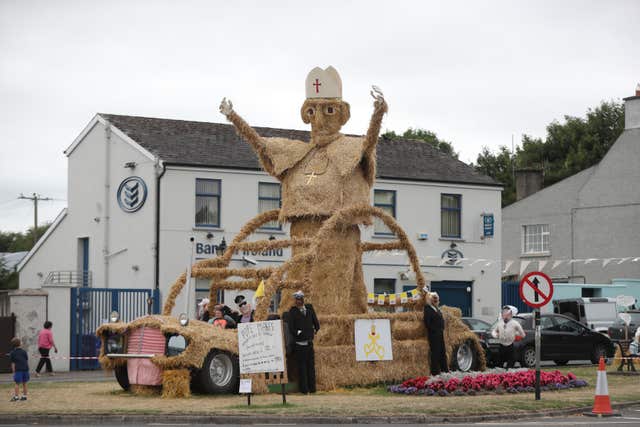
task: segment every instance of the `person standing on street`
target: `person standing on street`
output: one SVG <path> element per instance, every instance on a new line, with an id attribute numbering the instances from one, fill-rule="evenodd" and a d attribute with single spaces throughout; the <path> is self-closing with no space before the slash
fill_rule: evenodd
<path id="1" fill-rule="evenodd" d="M 500 363 L 502 367 L 506 361 L 507 369 L 515 368 L 515 351 L 513 343 L 522 339 L 526 335 L 522 327 L 518 321 L 512 318 L 518 313 L 517 307 L 509 306 L 502 307 L 502 313 L 501 317 L 493 328 L 491 332 L 492 337 L 497 339 L 500 344 Z"/>
<path id="2" fill-rule="evenodd" d="M 52 321 L 45 321 L 43 329 L 39 332 L 38 339 L 38 349 L 41 357 L 36 368 L 36 377 L 39 377 L 42 367 L 46 365 L 46 370 L 51 376 L 55 375 L 53 372 L 50 356 L 50 351 L 52 347 L 57 354 L 58 350 L 53 339 L 52 328 Z"/>
<path id="3" fill-rule="evenodd" d="M 304 303 L 304 293 L 299 290 L 293 294 L 296 305 L 289 310 L 289 320 L 288 324 L 290 332 L 294 340 L 294 347 L 293 351 L 298 370 L 298 382 L 300 392 L 304 394 L 315 393 L 316 389 L 315 360 L 314 355 L 313 341 L 315 334 L 320 330 L 320 325 L 312 305 Z"/>
<path id="4" fill-rule="evenodd" d="M 445 320 L 439 307 L 439 296 L 436 292 L 426 293 L 426 304 L 423 311 L 423 318 L 424 324 L 427 330 L 427 335 L 430 347 L 430 366 L 431 374 L 435 376 L 443 372 L 449 372 L 447 361 L 444 339 Z"/>

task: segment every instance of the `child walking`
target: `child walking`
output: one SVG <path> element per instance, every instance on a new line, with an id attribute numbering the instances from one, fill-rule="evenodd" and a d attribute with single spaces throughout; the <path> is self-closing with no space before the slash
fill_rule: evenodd
<path id="1" fill-rule="evenodd" d="M 11 340 L 11 342 L 13 349 L 10 354 L 10 358 L 14 381 L 15 382 L 14 395 L 10 401 L 27 401 L 27 383 L 30 379 L 28 363 L 28 355 L 25 350 L 21 348 L 21 343 L 20 339 L 16 337 Z M 22 396 L 19 396 L 20 385 L 22 385 Z"/>

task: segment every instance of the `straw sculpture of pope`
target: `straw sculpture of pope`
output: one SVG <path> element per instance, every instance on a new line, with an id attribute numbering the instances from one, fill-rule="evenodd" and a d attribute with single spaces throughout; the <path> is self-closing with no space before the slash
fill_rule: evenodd
<path id="1" fill-rule="evenodd" d="M 350 105 L 342 99 L 342 83 L 337 71 L 331 66 L 323 70 L 317 67 L 308 74 L 306 81 L 306 98 L 300 111 L 303 122 L 311 125 L 310 142 L 283 138 L 263 137 L 246 123 L 234 110 L 231 101 L 223 98 L 219 109 L 233 125 L 240 136 L 251 145 L 265 171 L 279 180 L 282 186 L 282 204 L 279 221 L 290 223 L 291 238 L 312 238 L 331 215 L 343 208 L 371 205 L 370 196 L 376 173 L 376 146 L 383 116 L 387 111 L 387 104 L 380 90 L 373 85 L 371 93 L 374 99 L 374 111 L 365 137 L 346 136 L 339 132 L 350 117 Z M 342 230 L 336 230 L 330 239 L 324 241 L 311 271 L 312 289 L 308 299 L 320 314 L 363 313 L 367 311 L 366 292 L 362 270 L 360 243 L 360 230 L 356 224 Z M 289 279 L 302 278 L 303 272 L 302 267 L 289 272 Z M 290 295 L 283 293 L 281 306 L 284 310 L 290 306 Z M 364 217 L 356 222 L 371 224 L 370 217 Z M 293 247 L 292 256 L 305 249 Z"/>

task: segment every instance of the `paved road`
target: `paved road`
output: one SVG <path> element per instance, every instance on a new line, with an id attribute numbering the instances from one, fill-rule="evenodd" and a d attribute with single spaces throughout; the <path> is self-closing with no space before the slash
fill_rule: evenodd
<path id="1" fill-rule="evenodd" d="M 594 418 L 582 416 L 565 416 L 525 419 L 514 422 L 514 420 L 507 420 L 503 422 L 488 422 L 456 424 L 430 424 L 434 426 L 451 427 L 459 427 L 471 425 L 482 426 L 510 427 L 537 426 L 577 426 L 584 427 L 593 426 L 598 427 L 605 426 L 640 426 L 640 405 L 626 408 L 621 410 L 622 416 L 613 418 Z M 109 424 L 84 424 L 79 420 L 73 425 L 97 425 L 113 427 L 134 426 L 145 427 L 158 426 L 156 427 L 183 426 L 191 425 L 186 423 L 161 423 Z M 290 425 L 291 426 L 299 425 L 325 427 L 330 426 L 341 426 L 345 424 L 257 424 L 248 423 L 243 425 L 235 424 L 209 424 L 208 426 L 217 426 L 240 427 L 249 425 L 262 427 L 279 425 L 284 426 Z M 17 424 L 6 424 L 2 427 L 11 426 L 26 426 L 27 424 Z M 405 426 L 414 427 L 423 426 L 423 424 L 405 424 Z M 387 424 L 366 424 L 372 426 Z M 37 425 L 42 426 L 47 426 L 45 423 Z M 198 424 L 198 426 L 207 426 L 204 424 Z"/>

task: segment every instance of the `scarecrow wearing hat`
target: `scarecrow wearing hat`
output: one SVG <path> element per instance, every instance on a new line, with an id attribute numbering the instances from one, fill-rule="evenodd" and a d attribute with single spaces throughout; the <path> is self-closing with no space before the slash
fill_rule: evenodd
<path id="1" fill-rule="evenodd" d="M 526 335 L 522 327 L 518 321 L 512 318 L 519 312 L 516 307 L 509 305 L 505 305 L 502 309 L 501 317 L 492 329 L 491 333 L 492 337 L 498 340 L 500 344 L 500 359 L 501 367 L 506 361 L 507 369 L 515 367 L 515 356 L 514 341 L 520 341 Z"/>
<path id="2" fill-rule="evenodd" d="M 294 341 L 293 352 L 298 372 L 298 385 L 300 392 L 304 394 L 316 392 L 315 354 L 314 356 L 313 340 L 315 335 L 320 330 L 320 325 L 312 304 L 305 304 L 303 291 L 299 290 L 292 295 L 295 303 L 288 312 L 287 324 Z"/>
<path id="3" fill-rule="evenodd" d="M 236 113 L 231 102 L 224 98 L 219 109 L 235 127 L 239 135 L 250 144 L 258 156 L 264 170 L 279 180 L 282 186 L 282 204 L 279 220 L 291 224 L 290 233 L 292 238 L 313 237 L 326 219 L 342 208 L 371 205 L 370 196 L 376 173 L 376 146 L 383 116 L 388 108 L 381 91 L 373 85 L 371 93 L 374 99 L 374 110 L 366 137 L 344 136 L 339 130 L 350 119 L 350 105 L 342 99 L 342 81 L 333 66 L 323 69 L 316 67 L 306 77 L 306 98 L 300 111 L 303 122 L 311 125 L 310 142 L 291 139 L 261 136 Z M 362 271 L 359 227 L 353 225 L 337 232 L 323 242 L 311 273 L 313 288 L 311 297 L 320 313 L 343 314 L 366 311 L 366 290 Z M 303 267 L 289 271 L 290 279 L 303 279 Z M 283 295 L 282 306 L 289 306 L 291 296 Z M 306 249 L 293 246 L 293 256 Z M 356 222 L 370 223 L 370 217 L 365 217 Z"/>

